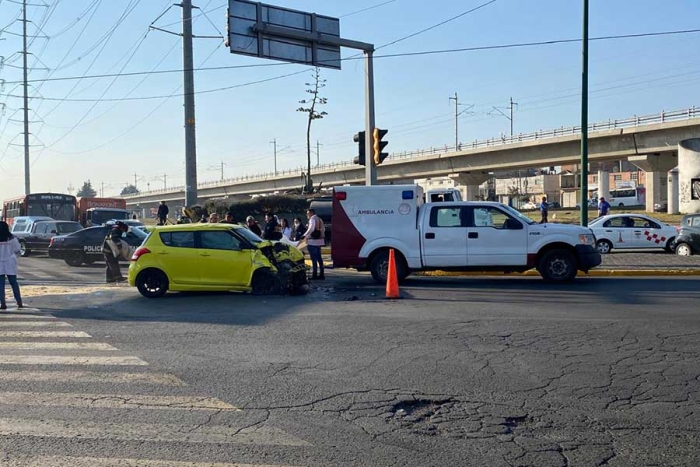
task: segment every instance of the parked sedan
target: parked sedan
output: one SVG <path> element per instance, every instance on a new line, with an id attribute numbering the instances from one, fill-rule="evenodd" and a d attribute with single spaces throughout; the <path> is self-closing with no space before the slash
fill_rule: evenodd
<path id="1" fill-rule="evenodd" d="M 677 255 L 688 256 L 696 254 L 700 254 L 700 214 L 692 214 L 690 215 L 686 215 L 682 220 L 679 232 L 677 236 L 675 250 Z"/>
<path id="2" fill-rule="evenodd" d="M 104 240 L 111 228 L 110 226 L 100 226 L 87 228 L 71 234 L 52 238 L 48 253 L 51 258 L 63 259 L 69 266 L 79 266 L 83 264 L 91 264 L 97 261 L 103 260 L 102 247 Z M 139 229 L 131 228 L 122 235 L 122 239 L 129 245 L 135 248 L 141 245 L 148 234 Z"/>
<path id="3" fill-rule="evenodd" d="M 635 249 L 658 248 L 664 249 L 669 252 L 673 251 L 677 231 L 676 227 L 664 223 L 659 220 L 645 215 L 629 214 L 604 215 L 592 221 L 588 225 L 594 233 L 597 241 L 596 245 L 598 250 L 602 254 L 607 254 L 613 249 Z"/>
<path id="4" fill-rule="evenodd" d="M 39 220 L 27 225 L 26 230 L 15 232 L 14 234 L 20 242 L 20 254 L 24 257 L 29 256 L 30 253 L 42 252 L 46 252 L 49 247 L 51 238 L 58 235 L 66 235 L 82 229 L 82 227 L 78 222 L 49 220 Z"/>

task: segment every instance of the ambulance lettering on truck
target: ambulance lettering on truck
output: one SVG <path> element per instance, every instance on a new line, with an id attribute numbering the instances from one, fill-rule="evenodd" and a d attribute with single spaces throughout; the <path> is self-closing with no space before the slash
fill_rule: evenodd
<path id="1" fill-rule="evenodd" d="M 493 202 L 445 201 L 425 203 L 422 189 L 417 185 L 388 185 L 384 186 L 347 186 L 334 188 L 332 214 L 333 220 L 331 253 L 334 267 L 369 270 L 376 281 L 382 283 L 386 281 L 389 249 L 395 249 L 400 281 L 415 271 L 437 270 L 521 272 L 536 268 L 544 279 L 555 282 L 572 281 L 580 270 L 586 272 L 600 264 L 601 258 L 595 247 L 595 238 L 590 228 L 564 224 L 538 224 L 507 205 Z"/>

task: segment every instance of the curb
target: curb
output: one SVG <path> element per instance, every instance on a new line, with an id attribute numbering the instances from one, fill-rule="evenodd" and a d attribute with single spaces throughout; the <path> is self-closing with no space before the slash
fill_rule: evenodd
<path id="1" fill-rule="evenodd" d="M 635 270 L 627 269 L 598 269 L 592 270 L 587 273 L 581 273 L 580 277 L 633 277 L 656 276 L 700 276 L 700 269 L 685 269 L 681 270 L 677 269 L 639 269 Z M 418 272 L 414 274 L 418 276 L 441 277 L 451 277 L 486 276 L 491 277 L 514 276 L 541 276 L 535 269 L 521 273 L 485 272 L 464 272 L 436 271 Z"/>

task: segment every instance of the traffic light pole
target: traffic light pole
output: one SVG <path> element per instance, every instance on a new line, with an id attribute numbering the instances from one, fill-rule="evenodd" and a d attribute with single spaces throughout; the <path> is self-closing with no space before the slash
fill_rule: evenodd
<path id="1" fill-rule="evenodd" d="M 375 126 L 374 78 L 373 75 L 373 50 L 365 50 L 365 121 L 365 186 L 377 185 L 377 170 L 373 155 L 373 130 Z"/>

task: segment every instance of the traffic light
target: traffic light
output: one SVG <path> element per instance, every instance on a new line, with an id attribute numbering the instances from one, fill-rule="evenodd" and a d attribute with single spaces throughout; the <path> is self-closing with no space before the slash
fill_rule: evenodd
<path id="1" fill-rule="evenodd" d="M 373 156 L 375 165 L 380 165 L 389 154 L 381 151 L 388 145 L 388 141 L 382 141 L 382 139 L 389 131 L 385 129 L 374 128 L 373 133 Z"/>
<path id="2" fill-rule="evenodd" d="M 363 131 L 354 135 L 353 140 L 354 142 L 358 143 L 358 156 L 353 159 L 354 164 L 365 166 L 365 150 L 366 146 L 365 141 L 365 132 Z"/>

